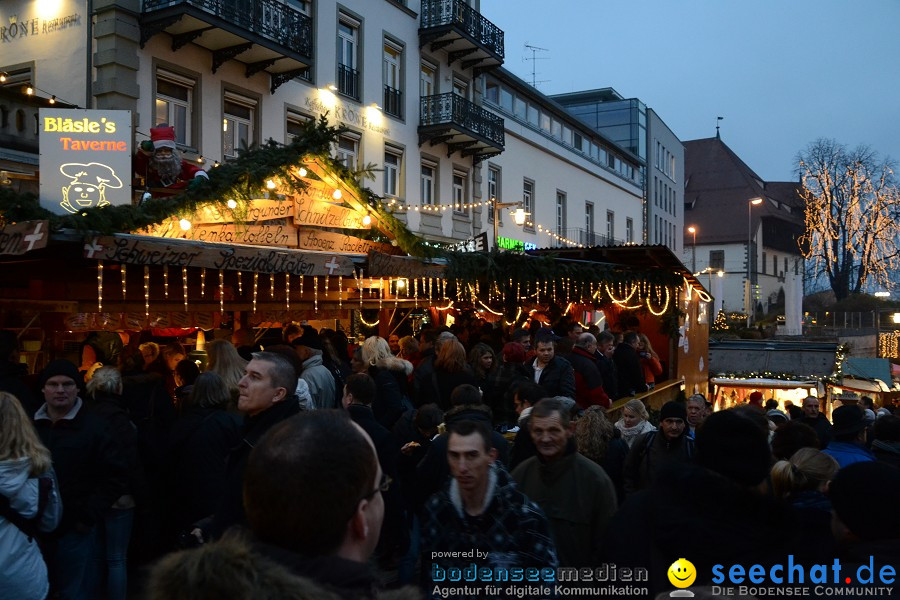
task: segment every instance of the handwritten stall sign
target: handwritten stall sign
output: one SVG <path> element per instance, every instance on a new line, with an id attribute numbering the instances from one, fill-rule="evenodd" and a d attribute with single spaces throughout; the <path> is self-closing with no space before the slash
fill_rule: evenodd
<path id="1" fill-rule="evenodd" d="M 175 222 L 168 222 L 141 232 L 150 236 L 174 239 L 185 239 L 206 242 L 251 245 L 288 247 L 297 247 L 298 231 L 293 224 L 267 224 L 263 225 L 221 224 L 201 225 L 193 227 L 187 231 L 182 230 L 179 224 Z"/>
<path id="2" fill-rule="evenodd" d="M 21 255 L 27 252 L 43 248 L 47 246 L 49 234 L 49 221 L 44 220 L 26 221 L 13 224 L 8 224 L 0 228 L 0 254 L 13 255 Z"/>
<path id="3" fill-rule="evenodd" d="M 330 252 L 338 252 L 354 254 L 366 254 L 372 250 L 390 253 L 392 248 L 390 245 L 341 234 L 318 230 L 311 228 L 302 228 L 299 232 L 299 248 L 303 249 Z"/>
<path id="4" fill-rule="evenodd" d="M 88 237 L 84 246 L 84 258 L 112 261 L 138 265 L 180 267 L 203 267 L 217 269 L 314 276 L 331 275 L 352 276 L 353 264 L 349 257 L 328 253 L 299 252 L 287 249 L 275 249 L 262 247 L 222 245 L 185 240 L 165 239 L 128 235 Z"/>
<path id="5" fill-rule="evenodd" d="M 305 195 L 295 197 L 296 204 L 294 218 L 294 224 L 321 227 L 351 229 L 369 229 L 369 225 L 363 224 L 364 215 L 352 209 L 340 206 L 319 200 L 315 200 Z"/>
<path id="6" fill-rule="evenodd" d="M 402 277 L 415 278 L 428 277 L 441 278 L 446 276 L 446 268 L 441 265 L 423 263 L 419 260 L 412 258 L 392 256 L 371 250 L 368 257 L 368 276 L 373 277 Z"/>
<path id="7" fill-rule="evenodd" d="M 228 209 L 221 209 L 215 206 L 205 206 L 195 214 L 192 220 L 193 223 L 235 223 L 236 212 L 241 215 L 243 221 L 254 223 L 279 219 L 292 219 L 294 215 L 294 202 L 290 200 L 268 199 L 252 199 L 245 210 L 239 211 Z"/>
<path id="8" fill-rule="evenodd" d="M 132 129 L 131 112 L 122 110 L 85 110 L 40 108 L 39 112 L 40 178 L 40 205 L 56 214 L 76 213 L 83 209 L 111 205 L 130 205 L 132 162 L 131 151 Z"/>

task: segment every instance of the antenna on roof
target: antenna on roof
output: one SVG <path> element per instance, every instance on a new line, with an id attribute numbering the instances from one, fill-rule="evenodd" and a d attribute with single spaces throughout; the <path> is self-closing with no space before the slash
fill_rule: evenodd
<path id="1" fill-rule="evenodd" d="M 550 58 L 536 58 L 536 51 L 542 51 L 549 52 L 548 49 L 531 45 L 526 42 L 524 45 L 527 49 L 531 50 L 532 56 L 531 58 L 523 57 L 523 60 L 528 60 L 532 61 L 532 86 L 536 88 L 538 83 L 547 83 L 549 80 L 536 81 L 536 60 L 547 60 Z"/>
<path id="2" fill-rule="evenodd" d="M 721 116 L 717 116 L 716 133 L 716 138 L 720 140 L 719 121 L 720 121 L 724 119 L 725 118 Z"/>

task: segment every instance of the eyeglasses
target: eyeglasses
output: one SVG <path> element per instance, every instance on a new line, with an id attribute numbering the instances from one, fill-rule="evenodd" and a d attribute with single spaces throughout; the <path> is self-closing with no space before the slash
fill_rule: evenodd
<path id="1" fill-rule="evenodd" d="M 381 479 L 378 486 L 373 490 L 361 498 L 361 500 L 369 500 L 373 498 L 375 494 L 379 492 L 384 493 L 388 491 L 393 483 L 393 479 L 385 473 L 382 473 Z"/>

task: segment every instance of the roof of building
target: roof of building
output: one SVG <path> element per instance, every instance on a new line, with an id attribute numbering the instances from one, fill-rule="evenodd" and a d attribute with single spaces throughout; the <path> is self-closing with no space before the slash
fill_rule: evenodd
<path id="1" fill-rule="evenodd" d="M 803 224 L 802 203 L 797 193 L 800 188 L 800 182 L 766 182 L 758 175 L 719 138 L 715 137 L 683 142 L 685 150 L 685 223 L 697 226 L 697 244 L 716 244 L 738 242 L 746 242 L 748 235 L 747 217 L 749 202 L 756 197 L 767 200 L 760 205 L 753 207 L 749 216 L 754 231 L 759 225 L 760 219 L 778 219 L 794 224 Z"/>

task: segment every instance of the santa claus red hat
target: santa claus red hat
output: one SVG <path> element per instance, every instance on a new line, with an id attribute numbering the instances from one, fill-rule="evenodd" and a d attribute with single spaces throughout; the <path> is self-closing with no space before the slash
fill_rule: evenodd
<path id="1" fill-rule="evenodd" d="M 174 127 L 163 124 L 150 130 L 150 138 L 154 145 L 154 148 L 167 148 L 176 149 L 175 136 L 175 131 Z"/>

